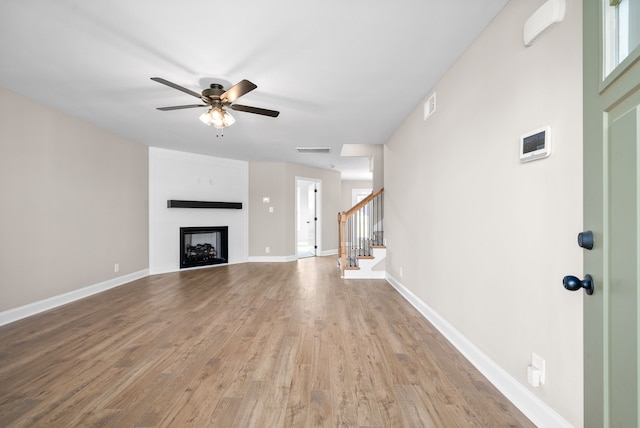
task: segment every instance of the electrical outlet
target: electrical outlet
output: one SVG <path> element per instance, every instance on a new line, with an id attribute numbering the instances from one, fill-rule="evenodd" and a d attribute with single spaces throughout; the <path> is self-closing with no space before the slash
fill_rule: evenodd
<path id="1" fill-rule="evenodd" d="M 119 263 L 115 263 L 114 266 L 114 273 L 118 273 L 119 271 Z"/>
<path id="2" fill-rule="evenodd" d="M 399 272 L 401 279 L 403 276 L 403 269 L 404 268 L 400 267 Z"/>
<path id="3" fill-rule="evenodd" d="M 270 253 L 270 247 L 266 246 L 268 247 L 265 247 L 265 253 Z"/>

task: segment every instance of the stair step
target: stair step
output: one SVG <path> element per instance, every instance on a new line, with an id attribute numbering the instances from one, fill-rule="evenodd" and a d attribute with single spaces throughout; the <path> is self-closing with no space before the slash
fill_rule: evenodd
<path id="1" fill-rule="evenodd" d="M 371 256 L 357 256 L 358 264 L 358 268 L 350 267 L 345 268 L 342 272 L 342 277 L 345 279 L 385 279 L 385 269 L 386 247 L 372 247 Z"/>

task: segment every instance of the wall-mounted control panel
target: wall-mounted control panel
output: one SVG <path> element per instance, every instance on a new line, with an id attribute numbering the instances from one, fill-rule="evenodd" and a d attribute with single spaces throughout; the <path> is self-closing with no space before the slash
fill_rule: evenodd
<path id="1" fill-rule="evenodd" d="M 527 162 L 548 157 L 551 153 L 551 128 L 547 126 L 522 135 L 520 139 L 520 158 L 521 162 Z"/>

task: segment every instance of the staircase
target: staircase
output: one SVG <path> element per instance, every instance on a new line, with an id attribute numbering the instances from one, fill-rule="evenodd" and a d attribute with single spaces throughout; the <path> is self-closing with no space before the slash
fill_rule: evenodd
<path id="1" fill-rule="evenodd" d="M 346 212 L 338 213 L 338 227 L 339 235 L 338 264 L 341 271 L 341 276 L 346 279 L 355 278 L 372 279 L 385 277 L 385 265 L 386 249 L 384 245 L 383 214 L 383 198 L 384 188 L 371 194 Z"/>

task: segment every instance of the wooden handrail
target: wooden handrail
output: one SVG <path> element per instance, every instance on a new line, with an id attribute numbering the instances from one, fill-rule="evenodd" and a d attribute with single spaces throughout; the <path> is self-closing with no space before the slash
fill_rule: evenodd
<path id="1" fill-rule="evenodd" d="M 379 198 L 384 191 L 384 188 L 383 188 L 369 195 L 362 200 L 347 211 L 338 213 L 338 259 L 339 257 L 342 271 L 342 276 L 344 276 L 344 271 L 346 267 L 347 263 L 346 233 L 345 226 L 349 218 L 353 216 L 360 211 L 366 206 L 377 198 Z"/>
<path id="2" fill-rule="evenodd" d="M 366 197 L 347 211 L 343 213 L 345 219 L 351 216 L 367 204 L 372 200 L 381 194 L 384 190 L 384 188 L 381 188 L 381 189 L 374 193 L 372 193 Z"/>

